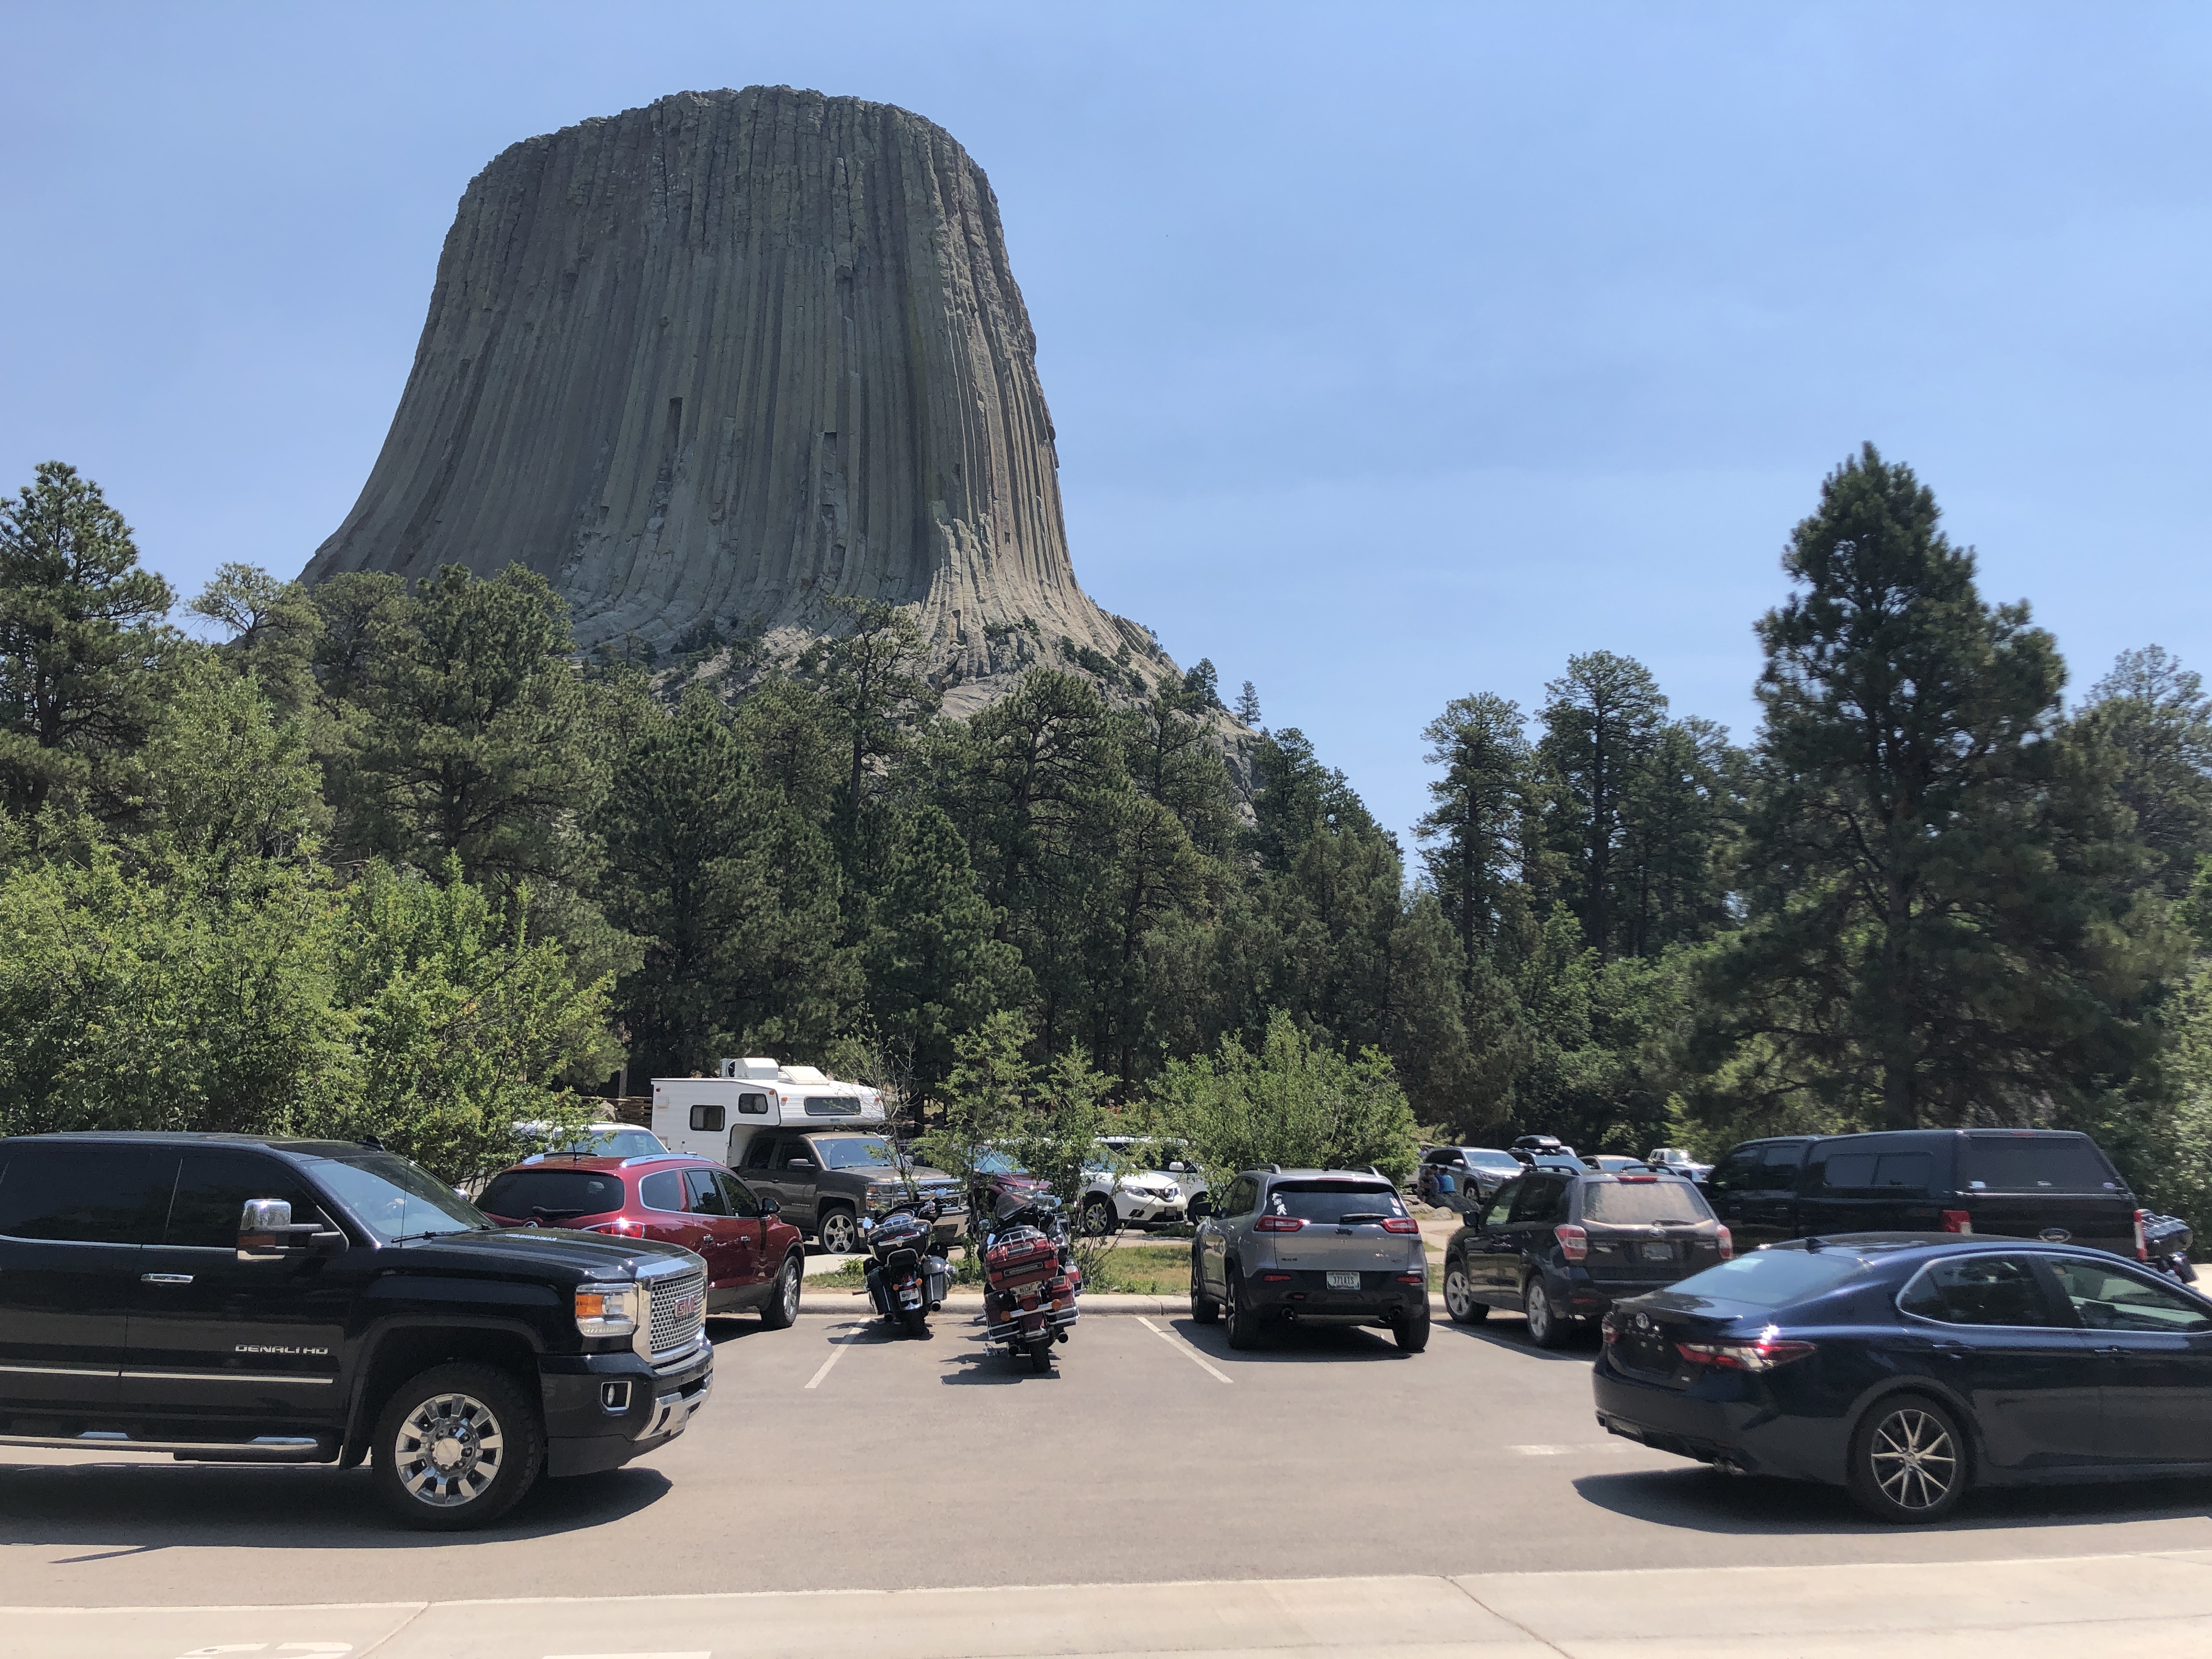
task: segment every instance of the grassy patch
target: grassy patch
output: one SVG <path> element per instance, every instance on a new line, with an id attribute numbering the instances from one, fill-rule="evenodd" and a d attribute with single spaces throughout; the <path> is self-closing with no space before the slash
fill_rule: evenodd
<path id="1" fill-rule="evenodd" d="M 1168 1296 L 1186 1294 L 1190 1285 L 1189 1246 L 1147 1244 L 1118 1247 L 1102 1255 L 1087 1271 L 1085 1289 L 1107 1293 L 1130 1293 Z"/>

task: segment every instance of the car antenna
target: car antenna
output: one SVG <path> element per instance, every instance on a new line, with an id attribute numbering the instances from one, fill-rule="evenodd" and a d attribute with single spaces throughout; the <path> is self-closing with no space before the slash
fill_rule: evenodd
<path id="1" fill-rule="evenodd" d="M 1808 1252 L 1817 1252 L 1826 1247 L 1827 1242 L 1822 1238 L 1816 1236 L 1808 1237 L 1804 1242 L 1804 1248 Z"/>
<path id="2" fill-rule="evenodd" d="M 387 1150 L 383 1142 L 376 1136 L 372 1135 L 361 1138 L 358 1143 L 364 1149 L 372 1151 L 381 1152 Z"/>

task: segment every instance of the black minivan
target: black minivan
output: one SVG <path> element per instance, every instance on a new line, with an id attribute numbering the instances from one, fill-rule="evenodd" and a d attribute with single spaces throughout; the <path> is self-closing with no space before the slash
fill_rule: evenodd
<path id="1" fill-rule="evenodd" d="M 2133 1258 L 2142 1255 L 2142 1217 L 2130 1188 L 2092 1139 L 2075 1131 L 2021 1130 L 1894 1130 L 1849 1135 L 1783 1137 L 1740 1144 L 1716 1164 L 1703 1186 L 1705 1194 L 1741 1251 L 1788 1239 L 1878 1231 L 1971 1233 L 2078 1243 Z"/>

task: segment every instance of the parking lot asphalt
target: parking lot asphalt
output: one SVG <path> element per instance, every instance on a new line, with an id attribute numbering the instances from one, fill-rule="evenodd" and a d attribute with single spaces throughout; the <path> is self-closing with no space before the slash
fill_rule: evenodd
<path id="1" fill-rule="evenodd" d="M 1898 1530 L 1863 1519 L 1839 1492 L 1723 1477 L 1601 1434 L 1590 1415 L 1588 1348 L 1546 1354 L 1506 1316 L 1470 1329 L 1438 1323 L 1427 1352 L 1407 1357 L 1379 1332 L 1307 1332 L 1246 1354 L 1182 1316 L 1085 1320 L 1048 1377 L 984 1352 L 972 1321 L 940 1317 L 929 1340 L 896 1340 L 872 1323 L 813 1315 L 783 1332 L 719 1321 L 716 1395 L 682 1440 L 629 1469 L 548 1483 L 503 1526 L 458 1537 L 404 1533 L 386 1524 L 362 1471 L 86 1462 L 77 1454 L 9 1450 L 0 1468 L 0 1605 L 76 1608 L 392 1603 L 422 1600 L 672 1595 L 1052 1584 L 1434 1577 L 1650 1569 L 2031 1560 L 2212 1550 L 2212 1482 L 1981 1495 L 1938 1528 Z"/>

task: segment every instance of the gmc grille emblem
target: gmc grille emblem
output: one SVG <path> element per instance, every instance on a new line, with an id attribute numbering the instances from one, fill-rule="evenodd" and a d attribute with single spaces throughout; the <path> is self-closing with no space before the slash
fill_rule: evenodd
<path id="1" fill-rule="evenodd" d="M 670 1304 L 672 1313 L 678 1317 L 687 1318 L 699 1310 L 703 1302 L 703 1293 L 694 1291 L 684 1296 Z"/>

